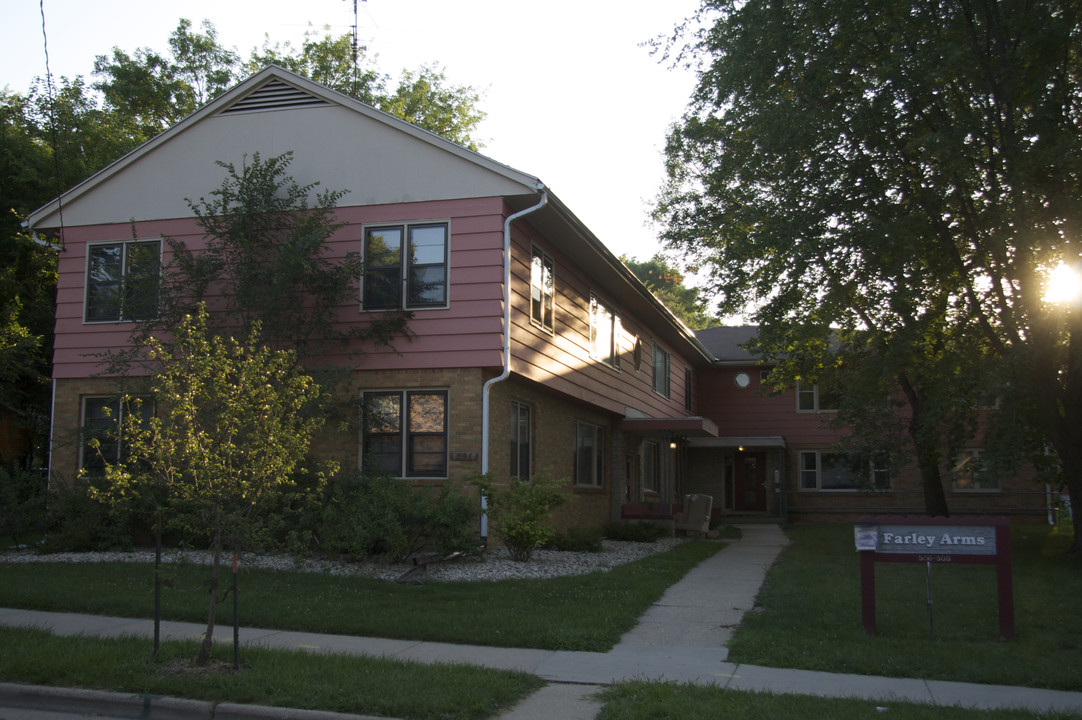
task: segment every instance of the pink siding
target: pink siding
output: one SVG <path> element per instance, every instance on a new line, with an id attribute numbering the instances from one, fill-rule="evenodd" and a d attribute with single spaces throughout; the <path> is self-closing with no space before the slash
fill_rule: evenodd
<path id="1" fill-rule="evenodd" d="M 410 327 L 416 336 L 412 341 L 401 339 L 394 344 L 397 352 L 384 348 L 365 348 L 357 364 L 366 368 L 490 367 L 500 365 L 502 302 L 502 242 L 504 203 L 500 197 L 465 200 L 340 208 L 336 216 L 347 224 L 329 241 L 327 257 L 334 258 L 361 251 L 362 227 L 366 224 L 428 220 L 450 221 L 449 308 L 416 312 Z M 119 225 L 69 228 L 66 233 L 66 249 L 60 257 L 54 376 L 61 379 L 93 376 L 103 369 L 94 355 L 126 347 L 133 323 L 83 323 L 83 309 L 87 243 L 137 238 L 173 237 L 197 249 L 203 242 L 201 229 L 190 218 Z M 340 315 L 344 326 L 364 326 L 370 316 L 360 311 L 359 303 L 342 307 Z M 163 246 L 166 265 L 170 259 L 168 248 Z M 345 361 L 331 356 L 327 361 Z"/>
<path id="2" fill-rule="evenodd" d="M 652 417 L 682 417 L 688 415 L 684 407 L 684 370 L 688 362 L 670 347 L 665 347 L 671 354 L 671 397 L 666 399 L 654 392 L 652 385 L 652 344 L 655 338 L 641 321 L 619 304 L 618 298 L 574 266 L 565 256 L 527 225 L 515 225 L 512 254 L 512 371 L 567 395 L 590 403 L 623 417 L 628 407 Z M 590 297 L 592 290 L 605 299 L 619 316 L 623 327 L 619 371 L 590 357 Z M 552 335 L 532 324 L 530 318 L 530 269 L 533 243 L 553 257 L 555 282 L 554 329 Z M 636 372 L 633 359 L 634 340 L 640 338 L 644 346 L 642 368 Z"/>
<path id="3" fill-rule="evenodd" d="M 795 390 L 788 390 L 776 395 L 769 394 L 769 388 L 763 388 L 759 381 L 761 366 L 750 365 L 746 367 L 716 368 L 702 378 L 698 393 L 703 415 L 712 418 L 719 426 L 719 436 L 784 436 L 788 445 L 817 445 L 827 448 L 835 442 L 837 435 L 828 425 L 833 418 L 832 413 L 797 412 Z M 751 386 L 741 389 L 735 385 L 734 378 L 738 372 L 746 372 L 751 378 Z"/>

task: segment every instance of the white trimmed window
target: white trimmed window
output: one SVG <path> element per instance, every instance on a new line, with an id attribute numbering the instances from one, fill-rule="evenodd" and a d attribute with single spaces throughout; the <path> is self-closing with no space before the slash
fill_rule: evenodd
<path id="1" fill-rule="evenodd" d="M 984 462 L 983 449 L 969 449 L 961 451 L 955 456 L 952 471 L 952 488 L 956 491 L 997 491 L 1001 490 L 998 474 Z"/>
<path id="2" fill-rule="evenodd" d="M 444 222 L 388 225 L 366 228 L 364 232 L 364 268 L 362 301 L 365 310 L 412 309 L 437 308 L 447 306 L 448 264 L 448 224 Z"/>
<path id="3" fill-rule="evenodd" d="M 591 294 L 590 317 L 590 347 L 591 357 L 615 369 L 620 370 L 619 347 L 618 343 L 622 328 L 619 316 L 605 303 L 596 296 Z"/>
<path id="4" fill-rule="evenodd" d="M 108 322 L 145 320 L 155 318 L 158 312 L 159 284 L 161 261 L 161 240 L 132 240 L 88 245 L 87 253 L 86 294 L 84 306 L 84 318 L 86 322 Z"/>
<path id="5" fill-rule="evenodd" d="M 574 482 L 576 486 L 603 487 L 603 437 L 602 428 L 588 423 L 576 421 L 574 425 L 575 440 L 574 459 Z"/>
<path id="6" fill-rule="evenodd" d="M 448 469 L 448 392 L 438 390 L 411 390 L 407 391 L 375 391 L 362 393 L 363 419 L 361 455 L 367 466 L 398 478 L 446 478 Z"/>
<path id="7" fill-rule="evenodd" d="M 535 325 L 550 333 L 554 331 L 554 264 L 552 258 L 535 246 L 532 251 L 531 274 L 531 322 Z"/>
<path id="8" fill-rule="evenodd" d="M 838 394 L 817 383 L 808 384 L 798 380 L 796 389 L 797 405 L 797 412 L 836 412 L 838 407 Z"/>
<path id="9" fill-rule="evenodd" d="M 891 476 L 888 456 L 884 453 L 878 453 L 872 458 L 854 456 L 840 452 L 817 450 L 800 451 L 799 458 L 800 490 L 838 491 L 867 490 L 889 490 L 891 486 Z"/>

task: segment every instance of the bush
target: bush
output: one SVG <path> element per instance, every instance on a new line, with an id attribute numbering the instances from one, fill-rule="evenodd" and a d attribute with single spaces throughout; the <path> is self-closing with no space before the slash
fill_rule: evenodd
<path id="1" fill-rule="evenodd" d="M 603 527 L 604 537 L 616 541 L 626 541 L 648 543 L 654 542 L 669 534 L 667 529 L 659 524 L 621 521 L 613 521 Z"/>
<path id="2" fill-rule="evenodd" d="M 0 534 L 10 536 L 16 545 L 28 544 L 31 536 L 40 537 L 45 530 L 46 486 L 45 474 L 40 471 L 27 469 L 18 464 L 14 464 L 7 466 L 0 466 Z"/>
<path id="3" fill-rule="evenodd" d="M 447 483 L 435 494 L 425 488 L 413 488 L 408 482 L 369 472 L 350 470 L 337 474 L 326 484 L 314 533 L 319 548 L 331 555 L 341 555 L 358 560 L 380 555 L 392 560 L 401 560 L 428 547 L 440 554 L 472 550 L 479 511 L 473 500 L 462 493 L 457 485 Z"/>
<path id="4" fill-rule="evenodd" d="M 536 548 L 550 542 L 555 534 L 554 528 L 544 524 L 551 516 L 551 511 L 568 500 L 560 490 L 568 481 L 561 479 L 554 479 L 539 475 L 528 481 L 520 481 L 514 478 L 499 486 L 493 483 L 490 476 L 477 476 L 471 480 L 488 498 L 488 511 L 495 524 L 495 530 L 504 543 L 512 559 L 521 562 L 528 561 Z"/>
<path id="5" fill-rule="evenodd" d="M 131 550 L 134 546 L 137 532 L 144 535 L 149 533 L 150 524 L 148 515 L 140 522 L 138 510 L 129 505 L 110 505 L 99 498 L 98 494 L 105 482 L 104 478 L 79 478 L 72 481 L 61 480 L 53 483 L 49 494 L 48 513 L 49 528 L 43 548 L 47 552 L 70 551 L 79 552 L 113 550 Z"/>
<path id="6" fill-rule="evenodd" d="M 602 551 L 603 531 L 599 528 L 572 528 L 565 532 L 556 532 L 550 542 L 545 545 L 546 549 L 574 552 L 588 552 L 597 553 Z"/>

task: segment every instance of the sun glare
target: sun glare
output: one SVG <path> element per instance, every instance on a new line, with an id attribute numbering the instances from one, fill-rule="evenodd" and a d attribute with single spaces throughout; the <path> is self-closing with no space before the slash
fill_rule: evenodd
<path id="1" fill-rule="evenodd" d="M 1061 262 L 1048 276 L 1044 300 L 1050 303 L 1070 303 L 1079 299 L 1082 294 L 1082 279 L 1072 267 Z"/>

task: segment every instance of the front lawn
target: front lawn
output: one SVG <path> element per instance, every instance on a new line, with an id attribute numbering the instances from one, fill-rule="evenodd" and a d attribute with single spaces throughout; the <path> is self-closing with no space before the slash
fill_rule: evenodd
<path id="1" fill-rule="evenodd" d="M 1071 539 L 1062 526 L 1016 525 L 1011 527 L 1016 640 L 1000 642 L 995 569 L 991 566 L 933 564 L 931 573 L 932 617 L 930 638 L 925 564 L 876 564 L 877 636 L 867 636 L 861 627 L 860 570 L 851 525 L 804 525 L 785 528 L 792 541 L 768 575 L 754 612 L 748 613 L 730 644 L 730 661 L 763 666 L 1051 688 L 1082 691 L 1082 563 L 1062 558 Z"/>
<path id="2" fill-rule="evenodd" d="M 314 573 L 243 570 L 240 574 L 240 623 L 246 626 L 327 633 L 509 647 L 606 652 L 636 623 L 643 612 L 690 569 L 723 547 L 717 542 L 697 541 L 603 572 L 551 579 L 432 583 L 416 586 L 356 577 L 339 577 Z M 0 607 L 6 607 L 133 617 L 151 617 L 153 608 L 153 568 L 149 565 L 122 563 L 31 563 L 0 563 Z M 206 622 L 207 595 L 202 586 L 209 569 L 182 564 L 169 569 L 173 588 L 163 591 L 162 614 L 164 619 Z M 219 632 L 227 633 L 232 622 L 230 601 L 219 606 Z"/>

